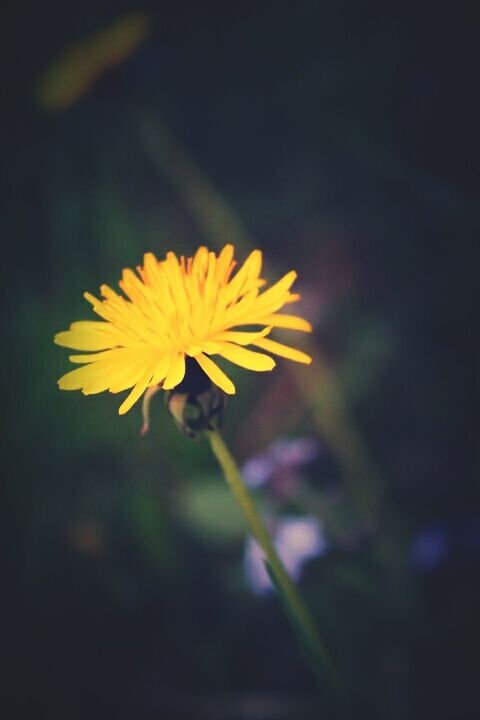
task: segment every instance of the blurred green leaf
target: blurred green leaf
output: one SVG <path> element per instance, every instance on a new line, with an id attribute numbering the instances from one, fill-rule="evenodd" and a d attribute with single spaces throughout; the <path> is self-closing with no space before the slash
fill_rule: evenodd
<path id="1" fill-rule="evenodd" d="M 196 532 L 208 539 L 220 542 L 227 540 L 231 541 L 239 540 L 245 536 L 245 522 L 238 508 L 232 498 L 231 494 L 222 477 L 218 475 L 207 479 L 196 476 L 183 490 L 183 496 L 181 500 L 181 507 L 185 518 Z"/>

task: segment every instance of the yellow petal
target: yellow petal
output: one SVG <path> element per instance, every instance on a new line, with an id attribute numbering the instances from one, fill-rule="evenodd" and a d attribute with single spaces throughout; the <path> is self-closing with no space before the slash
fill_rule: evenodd
<path id="1" fill-rule="evenodd" d="M 174 300 L 182 316 L 186 318 L 189 314 L 189 309 L 188 298 L 185 289 L 184 278 L 181 272 L 177 256 L 171 251 L 167 253 L 166 260 L 164 261 L 163 268 L 168 278 Z"/>
<path id="2" fill-rule="evenodd" d="M 232 244 L 227 244 L 223 248 L 218 257 L 216 272 L 217 272 L 217 280 L 220 284 L 224 282 L 229 270 L 231 263 L 233 259 L 234 252 L 234 248 Z"/>
<path id="3" fill-rule="evenodd" d="M 259 332 L 241 331 L 228 331 L 221 333 L 213 339 L 215 340 L 220 341 L 234 342 L 239 345 L 247 345 L 269 334 L 272 328 L 268 327 Z"/>
<path id="4" fill-rule="evenodd" d="M 253 250 L 245 262 L 245 264 L 247 271 L 247 276 L 250 281 L 256 280 L 259 276 L 261 272 L 262 266 L 262 251 L 257 249 L 258 250 Z"/>
<path id="5" fill-rule="evenodd" d="M 258 297 L 258 289 L 254 288 L 248 292 L 237 302 L 229 307 L 219 318 L 218 327 L 216 322 L 211 329 L 212 332 L 217 332 L 225 327 L 229 327 L 241 325 L 256 324 L 254 319 L 256 314 L 255 309 L 255 303 Z"/>
<path id="6" fill-rule="evenodd" d="M 114 347 L 117 343 L 110 337 L 104 334 L 100 335 L 97 333 L 87 333 L 80 331 L 75 332 L 69 331 L 64 331 L 57 333 L 54 337 L 54 343 L 58 345 L 72 349 L 84 351 L 91 351 L 102 350 Z"/>
<path id="7" fill-rule="evenodd" d="M 273 359 L 267 355 L 249 350 L 243 347 L 228 343 L 221 343 L 221 347 L 220 354 L 228 360 L 240 366 L 250 370 L 259 371 L 268 371 L 272 370 L 276 363 Z"/>
<path id="8" fill-rule="evenodd" d="M 144 265 L 143 272 L 144 280 L 149 287 L 153 289 L 153 301 L 158 309 L 164 314 L 170 314 L 175 308 L 172 299 L 168 290 L 168 284 L 165 280 L 164 272 L 162 269 L 162 263 L 159 263 L 152 253 L 147 253 L 144 257 Z"/>
<path id="9" fill-rule="evenodd" d="M 122 278 L 119 283 L 120 287 L 130 300 L 134 303 L 140 302 L 144 296 L 144 292 L 145 286 L 137 276 L 131 269 L 128 268 L 123 270 L 122 274 Z M 107 293 L 106 297 L 113 299 L 120 297 L 112 291 L 109 291 L 113 294 L 110 297 Z"/>
<path id="10" fill-rule="evenodd" d="M 209 341 L 205 341 L 201 343 L 200 347 L 200 351 L 204 353 L 211 354 L 215 354 L 219 352 L 220 351 L 220 347 L 221 343 Z"/>
<path id="11" fill-rule="evenodd" d="M 252 343 L 255 345 L 266 351 L 294 361 L 306 364 L 310 364 L 312 362 L 312 358 L 307 354 L 283 344 L 273 341 L 268 338 L 264 338 Z"/>
<path id="12" fill-rule="evenodd" d="M 94 363 L 87 367 L 91 368 L 92 373 L 92 377 L 85 381 L 82 391 L 84 395 L 96 394 L 100 392 L 106 391 L 109 387 L 115 374 L 119 368 L 118 364 L 112 364 L 111 362 L 105 363 Z M 133 383 L 132 381 L 129 384 L 130 387 Z"/>
<path id="13" fill-rule="evenodd" d="M 257 303 L 258 306 L 263 306 L 274 302 L 287 292 L 297 277 L 297 273 L 294 271 L 290 271 L 267 290 L 259 296 Z"/>
<path id="14" fill-rule="evenodd" d="M 173 356 L 166 378 L 163 385 L 165 390 L 172 389 L 182 382 L 184 377 L 186 368 L 185 365 L 185 354 L 181 352 Z"/>
<path id="15" fill-rule="evenodd" d="M 89 303 L 93 305 L 97 305 L 101 304 L 101 301 L 97 299 L 94 295 L 88 292 L 84 292 L 84 297 Z"/>
<path id="16" fill-rule="evenodd" d="M 103 284 L 100 288 L 101 295 L 106 299 L 110 299 L 114 300 L 119 298 L 120 296 L 111 288 L 107 285 Z"/>
<path id="17" fill-rule="evenodd" d="M 158 284 L 160 274 L 159 273 L 159 264 L 157 259 L 153 253 L 149 252 L 144 254 L 144 265 L 141 269 L 143 279 L 146 284 L 152 287 Z"/>
<path id="18" fill-rule="evenodd" d="M 54 338 L 55 344 L 68 348 L 85 351 L 95 351 L 113 348 L 120 344 L 123 338 L 122 334 L 115 329 L 110 323 L 82 321 L 74 323 L 71 325 L 69 330 L 57 333 Z"/>
<path id="19" fill-rule="evenodd" d="M 136 359 L 133 365 L 131 360 L 127 364 L 124 358 L 115 358 L 108 360 L 104 360 L 90 364 L 85 367 L 91 370 L 91 374 L 85 381 L 83 385 L 82 392 L 86 395 L 95 394 L 109 389 L 114 384 L 119 385 L 119 391 L 134 386 L 145 371 L 145 361 L 141 357 Z"/>
<path id="20" fill-rule="evenodd" d="M 71 324 L 69 330 L 72 331 L 76 331 L 80 330 L 87 331 L 96 331 L 114 334 L 118 332 L 117 328 L 108 322 L 93 320 L 86 321 L 76 321 Z"/>
<path id="21" fill-rule="evenodd" d="M 136 351 L 131 348 L 115 348 L 96 353 L 91 353 L 84 355 L 72 355 L 68 357 L 70 361 L 77 364 L 83 364 L 107 360 L 121 360 L 128 361 L 137 355 Z"/>
<path id="22" fill-rule="evenodd" d="M 151 376 L 151 369 L 144 374 L 124 401 L 120 406 L 118 412 L 121 415 L 126 413 L 140 397 L 146 390 L 150 380 Z"/>
<path id="23" fill-rule="evenodd" d="M 192 266 L 192 274 L 203 274 L 207 268 L 208 260 L 208 249 L 204 246 L 200 246 L 197 250 L 193 259 Z"/>
<path id="24" fill-rule="evenodd" d="M 58 381 L 59 388 L 63 390 L 78 390 L 83 388 L 85 382 L 95 376 L 95 370 L 92 370 L 92 365 L 87 365 L 73 370 L 61 377 Z"/>
<path id="25" fill-rule="evenodd" d="M 196 344 L 191 344 L 186 351 L 186 354 L 190 357 L 194 357 L 201 352 L 202 352 L 200 345 Z"/>
<path id="26" fill-rule="evenodd" d="M 110 379 L 110 383 L 108 389 L 111 393 L 116 393 L 121 392 L 135 385 L 140 377 L 144 369 L 144 363 L 136 361 L 138 362 L 131 362 L 125 365 L 118 366 L 115 371 L 112 371 Z"/>
<path id="27" fill-rule="evenodd" d="M 217 364 L 206 355 L 201 353 L 195 357 L 195 358 L 202 369 L 212 381 L 226 393 L 229 394 L 235 394 L 235 386 L 228 376 L 219 368 Z"/>
<path id="28" fill-rule="evenodd" d="M 242 304 L 243 300 L 226 311 L 224 316 L 229 325 L 252 324 L 259 324 L 262 318 L 274 313 L 282 307 L 289 295 L 288 290 L 296 278 L 296 272 L 292 271 L 288 273 L 264 293 L 254 297 L 252 302 L 240 313 L 237 308 Z"/>
<path id="29" fill-rule="evenodd" d="M 220 350 L 220 343 L 216 342 L 208 341 L 204 341 L 197 344 L 190 344 L 187 349 L 186 354 L 191 357 L 196 357 L 200 353 L 205 353 L 210 355 L 218 353 Z"/>
<path id="30" fill-rule="evenodd" d="M 163 357 L 161 357 L 156 366 L 150 383 L 151 385 L 155 385 L 159 383 L 164 380 L 168 373 L 171 364 L 172 354 L 167 352 Z"/>
<path id="31" fill-rule="evenodd" d="M 242 266 L 234 276 L 226 288 L 224 301 L 227 304 L 252 288 L 254 283 L 257 279 L 261 270 L 262 262 L 262 252 L 259 250 L 254 250 L 248 257 Z"/>
<path id="32" fill-rule="evenodd" d="M 285 328 L 307 332 L 312 332 L 312 326 L 310 322 L 298 316 L 283 314 L 272 314 L 262 318 L 261 323 L 275 327 Z"/>
<path id="33" fill-rule="evenodd" d="M 82 390 L 85 395 L 101 392 L 108 389 L 112 392 L 118 392 L 129 388 L 136 384 L 139 378 L 145 371 L 145 367 L 155 368 L 155 354 L 148 350 L 135 348 L 120 348 L 99 353 L 69 357 L 72 362 L 87 363 L 87 367 L 91 368 L 91 376 L 85 379 Z"/>

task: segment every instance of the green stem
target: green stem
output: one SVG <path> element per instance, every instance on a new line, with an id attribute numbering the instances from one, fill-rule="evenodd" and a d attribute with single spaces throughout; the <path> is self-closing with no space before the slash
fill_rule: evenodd
<path id="1" fill-rule="evenodd" d="M 268 571 L 283 603 L 286 611 L 307 649 L 309 658 L 313 661 L 314 670 L 318 673 L 318 665 L 323 666 L 332 680 L 336 680 L 329 654 L 321 640 L 314 622 L 296 586 L 289 576 L 273 544 L 269 533 L 257 510 L 250 494 L 242 478 L 236 463 L 218 430 L 206 432 L 213 452 L 217 459 L 223 471 L 227 482 L 246 519 L 250 530 L 264 552 Z"/>

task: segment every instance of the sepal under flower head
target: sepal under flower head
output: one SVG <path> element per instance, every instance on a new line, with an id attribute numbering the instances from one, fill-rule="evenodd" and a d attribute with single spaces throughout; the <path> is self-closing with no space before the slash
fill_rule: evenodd
<path id="1" fill-rule="evenodd" d="M 217 387 L 212 385 L 210 389 L 196 396 L 184 393 L 180 393 L 175 390 L 168 391 L 166 400 L 169 411 L 184 434 L 191 438 L 195 438 L 199 432 L 217 429 L 221 419 L 221 415 L 226 403 L 226 395 Z"/>
<path id="2" fill-rule="evenodd" d="M 184 434 L 191 438 L 195 438 L 199 432 L 217 429 L 220 424 L 222 412 L 226 404 L 227 396 L 221 389 L 212 382 L 193 359 L 187 357 L 186 366 L 186 371 L 184 379 L 175 389 L 166 392 L 166 404 L 177 425 Z"/>

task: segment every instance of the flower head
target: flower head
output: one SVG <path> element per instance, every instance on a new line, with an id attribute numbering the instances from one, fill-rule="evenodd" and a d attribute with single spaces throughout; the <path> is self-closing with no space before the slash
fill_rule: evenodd
<path id="1" fill-rule="evenodd" d="M 311 358 L 305 353 L 265 337 L 276 327 L 311 332 L 311 324 L 297 316 L 277 313 L 283 306 L 298 300 L 300 296 L 289 291 L 297 275 L 292 270 L 269 288 L 261 292 L 267 281 L 261 278 L 262 254 L 258 249 L 253 251 L 235 274 L 234 247 L 227 244 L 218 255 L 201 246 L 192 258 L 179 258 L 171 251 L 159 262 L 151 252 L 144 255 L 144 265 L 137 267 L 137 274 L 129 269 L 124 270 L 119 285 L 125 297 L 103 284 L 100 289 L 102 300 L 88 293 L 84 295 L 102 321 L 82 321 L 73 323 L 68 330 L 57 334 L 54 341 L 59 345 L 88 353 L 70 356 L 70 360 L 83 366 L 64 375 L 58 382 L 61 390 L 81 390 L 85 394 L 132 389 L 118 410 L 120 414 L 126 413 L 145 391 L 160 384 L 164 390 L 173 390 L 185 380 L 186 359 L 192 358 L 211 381 L 227 394 L 235 394 L 235 385 L 211 357 L 216 355 L 247 369 L 266 372 L 275 366 L 275 360 L 265 353 L 247 349 L 246 345 L 302 363 L 310 364 Z"/>

